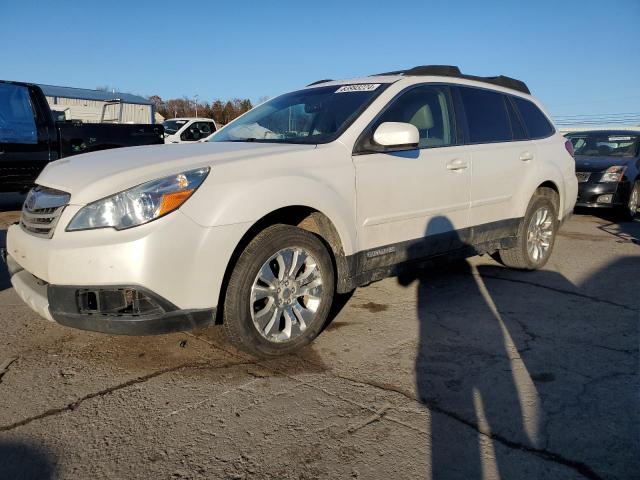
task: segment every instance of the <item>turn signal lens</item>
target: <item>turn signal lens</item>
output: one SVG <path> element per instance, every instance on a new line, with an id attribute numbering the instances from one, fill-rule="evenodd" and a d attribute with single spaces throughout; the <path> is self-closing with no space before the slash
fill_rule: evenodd
<path id="1" fill-rule="evenodd" d="M 195 191 L 194 189 L 191 189 L 178 192 L 165 194 L 163 195 L 159 211 L 158 216 L 162 216 L 180 207 L 191 195 Z"/>

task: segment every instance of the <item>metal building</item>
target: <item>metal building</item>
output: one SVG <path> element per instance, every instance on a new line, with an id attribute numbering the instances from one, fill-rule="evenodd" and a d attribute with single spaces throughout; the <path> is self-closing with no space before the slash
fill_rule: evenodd
<path id="1" fill-rule="evenodd" d="M 57 117 L 69 120 L 80 120 L 86 123 L 132 123 L 151 124 L 155 123 L 155 108 L 151 102 L 140 96 L 124 93 L 46 85 L 39 85 L 46 97 L 51 109 Z"/>

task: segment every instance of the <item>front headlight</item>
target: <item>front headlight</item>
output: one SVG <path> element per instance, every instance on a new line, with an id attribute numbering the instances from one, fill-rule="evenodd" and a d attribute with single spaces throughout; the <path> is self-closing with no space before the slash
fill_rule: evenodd
<path id="1" fill-rule="evenodd" d="M 603 173 L 600 182 L 619 182 L 622 178 L 627 167 L 621 166 L 611 166 Z"/>
<path id="2" fill-rule="evenodd" d="M 195 191 L 202 183 L 208 174 L 210 168 L 202 168 L 181 173 L 145 183 L 111 196 L 86 205 L 73 218 L 65 230 L 74 231 L 110 227 L 121 230 L 144 224 L 161 217 L 179 208 Z"/>

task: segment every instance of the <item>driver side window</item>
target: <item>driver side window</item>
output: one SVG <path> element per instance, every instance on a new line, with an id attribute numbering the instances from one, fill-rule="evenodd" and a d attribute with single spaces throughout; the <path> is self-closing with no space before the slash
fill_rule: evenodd
<path id="1" fill-rule="evenodd" d="M 456 140 L 449 90 L 446 86 L 422 86 L 414 88 L 401 95 L 382 115 L 376 125 L 386 122 L 401 122 L 413 124 L 418 130 L 420 135 L 419 148 L 440 147 L 454 145 Z"/>

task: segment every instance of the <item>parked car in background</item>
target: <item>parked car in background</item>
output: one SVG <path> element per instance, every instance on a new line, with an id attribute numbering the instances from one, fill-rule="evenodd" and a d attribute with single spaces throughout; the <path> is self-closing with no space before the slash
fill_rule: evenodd
<path id="1" fill-rule="evenodd" d="M 165 120 L 163 124 L 165 131 L 165 143 L 183 143 L 196 142 L 204 139 L 212 135 L 218 129 L 214 120 L 207 118 L 201 118 L 194 117 L 190 118 L 176 118 Z"/>
<path id="2" fill-rule="evenodd" d="M 631 219 L 637 214 L 640 196 L 640 130 L 595 130 L 570 133 L 565 136 L 571 140 L 573 146 L 576 164 L 576 173 L 579 184 L 578 197 L 576 206 L 582 207 L 605 208 L 617 208 L 626 218 Z"/>
<path id="3" fill-rule="evenodd" d="M 273 356 L 289 353 L 311 342 L 324 328 L 336 292 L 345 293 L 430 258 L 446 255 L 469 256 L 487 252 L 509 267 L 531 270 L 544 266 L 551 254 L 559 225 L 574 209 L 578 185 L 569 141 L 558 132 L 523 82 L 506 77 L 464 76 L 457 67 L 425 66 L 403 71 L 341 81 L 322 81 L 269 100 L 224 127 L 207 142 L 164 148 L 151 147 L 99 153 L 49 165 L 27 197 L 20 224 L 8 228 L 6 258 L 15 292 L 41 316 L 68 326 L 111 333 L 139 335 L 189 329 L 222 321 L 232 343 L 257 356 Z"/>
<path id="4" fill-rule="evenodd" d="M 122 147 L 163 143 L 163 129 L 162 125 L 140 124 L 87 124 L 77 121 L 57 121 L 60 116 L 60 112 L 53 114 L 40 87 L 27 83 L 0 81 L 0 191 L 20 191 L 32 186 L 36 178 L 48 163 L 69 156 L 101 150 Z"/>

